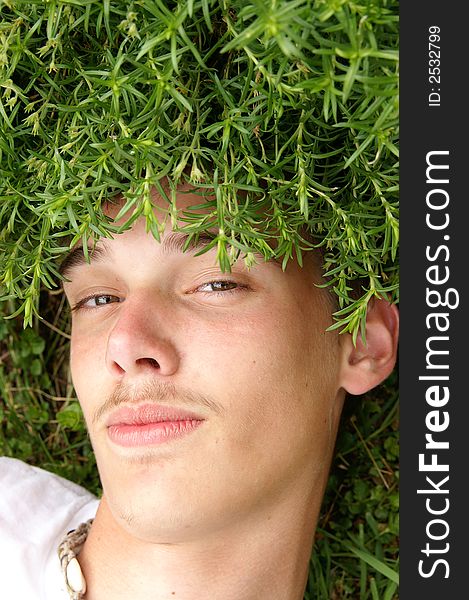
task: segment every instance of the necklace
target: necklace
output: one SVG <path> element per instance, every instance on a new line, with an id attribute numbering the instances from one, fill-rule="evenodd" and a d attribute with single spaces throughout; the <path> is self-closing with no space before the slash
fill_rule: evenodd
<path id="1" fill-rule="evenodd" d="M 86 583 L 80 566 L 77 557 L 85 542 L 92 524 L 93 518 L 79 525 L 76 529 L 69 531 L 58 547 L 58 553 L 70 600 L 82 600 L 86 592 Z"/>

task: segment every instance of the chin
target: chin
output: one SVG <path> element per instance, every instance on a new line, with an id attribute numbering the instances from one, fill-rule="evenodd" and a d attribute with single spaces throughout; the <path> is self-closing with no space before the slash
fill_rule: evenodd
<path id="1" fill-rule="evenodd" d="M 202 524 L 200 518 L 200 509 L 192 512 L 184 500 L 184 494 L 180 493 L 178 505 L 164 501 L 161 497 L 153 500 L 147 496 L 138 500 L 134 500 L 131 504 L 124 498 L 115 499 L 111 502 L 107 500 L 115 520 L 129 535 L 144 542 L 162 544 L 174 544 L 198 538 L 211 528 L 209 523 Z M 194 514 L 199 514 L 198 518 L 194 518 Z"/>

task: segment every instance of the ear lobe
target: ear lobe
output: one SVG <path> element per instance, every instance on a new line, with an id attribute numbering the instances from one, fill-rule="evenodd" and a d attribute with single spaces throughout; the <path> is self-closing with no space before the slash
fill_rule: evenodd
<path id="1" fill-rule="evenodd" d="M 349 393 L 355 395 L 365 393 L 383 381 L 391 372 L 395 365 L 397 349 L 399 317 L 397 307 L 384 300 L 376 299 L 371 301 L 367 311 L 366 326 L 366 345 L 359 335 L 355 347 L 353 344 L 351 335 L 341 336 L 342 353 L 341 376 L 341 386 Z"/>

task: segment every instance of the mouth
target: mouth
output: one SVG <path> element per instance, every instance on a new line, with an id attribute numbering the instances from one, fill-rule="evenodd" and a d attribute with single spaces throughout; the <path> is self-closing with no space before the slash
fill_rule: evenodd
<path id="1" fill-rule="evenodd" d="M 204 422 L 203 418 L 191 412 L 171 407 L 149 404 L 132 407 L 124 407 L 111 414 L 106 423 L 108 435 L 111 441 L 120 446 L 127 447 L 149 446 L 159 445 L 183 437 L 194 431 Z"/>

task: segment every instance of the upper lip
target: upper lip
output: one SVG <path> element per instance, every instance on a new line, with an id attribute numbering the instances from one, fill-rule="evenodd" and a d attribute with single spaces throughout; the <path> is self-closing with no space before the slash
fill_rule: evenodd
<path id="1" fill-rule="evenodd" d="M 203 417 L 185 409 L 174 407 L 147 403 L 147 404 L 132 406 L 123 406 L 110 414 L 106 422 L 107 427 L 118 425 L 143 425 L 162 422 L 195 420 L 202 421 Z"/>

